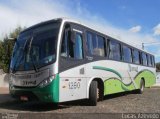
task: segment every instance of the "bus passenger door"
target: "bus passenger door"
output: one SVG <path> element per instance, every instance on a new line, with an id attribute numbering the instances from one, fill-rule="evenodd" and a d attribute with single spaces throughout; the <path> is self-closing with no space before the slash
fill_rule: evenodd
<path id="1" fill-rule="evenodd" d="M 85 77 L 85 67 L 84 50 L 84 45 L 83 30 L 76 27 L 77 28 L 72 28 L 68 26 L 65 30 L 63 34 L 63 37 L 61 45 L 61 53 L 59 65 L 60 84 L 60 92 L 59 94 L 60 102 L 74 100 L 86 98 L 86 89 L 87 89 Z"/>

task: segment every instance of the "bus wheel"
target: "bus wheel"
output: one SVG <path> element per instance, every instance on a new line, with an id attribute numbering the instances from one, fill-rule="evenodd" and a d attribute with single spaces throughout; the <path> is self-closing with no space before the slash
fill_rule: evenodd
<path id="1" fill-rule="evenodd" d="M 96 106 L 97 104 L 97 103 L 99 96 L 99 92 L 98 85 L 97 81 L 92 81 L 90 85 L 89 94 L 89 102 L 91 106 Z"/>
<path id="2" fill-rule="evenodd" d="M 145 84 L 143 78 L 140 83 L 140 89 L 138 91 L 139 94 L 142 94 L 144 91 Z"/>

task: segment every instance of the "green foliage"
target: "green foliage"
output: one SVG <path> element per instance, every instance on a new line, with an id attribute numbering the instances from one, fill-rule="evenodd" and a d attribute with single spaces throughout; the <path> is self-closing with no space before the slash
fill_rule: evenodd
<path id="1" fill-rule="evenodd" d="M 5 71 L 3 72 L 8 72 L 9 68 L 10 60 L 11 60 L 12 52 L 14 45 L 15 41 L 8 40 L 8 38 L 17 38 L 20 32 L 26 28 L 23 28 L 19 26 L 16 28 L 11 32 L 7 35 L 5 36 L 3 40 L 0 40 L 0 69 L 2 69 Z"/>

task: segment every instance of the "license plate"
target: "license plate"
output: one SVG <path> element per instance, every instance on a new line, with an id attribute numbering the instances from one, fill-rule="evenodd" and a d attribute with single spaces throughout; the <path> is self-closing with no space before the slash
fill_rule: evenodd
<path id="1" fill-rule="evenodd" d="M 24 101 L 28 101 L 28 97 L 24 96 L 22 96 L 21 95 L 20 100 Z"/>

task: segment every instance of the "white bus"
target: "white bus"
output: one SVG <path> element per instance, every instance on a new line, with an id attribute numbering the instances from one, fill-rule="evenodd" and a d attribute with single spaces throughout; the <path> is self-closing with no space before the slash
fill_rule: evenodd
<path id="1" fill-rule="evenodd" d="M 9 89 L 12 96 L 19 99 L 28 101 L 33 100 L 37 100 L 47 102 L 52 102 L 56 103 L 75 100 L 84 99 L 88 99 L 91 106 L 92 105 L 96 105 L 97 101 L 101 101 L 105 95 L 117 93 L 127 91 L 138 90 L 139 93 L 143 93 L 144 87 L 149 87 L 155 84 L 156 79 L 155 76 L 155 63 L 154 56 L 151 54 L 135 47 L 108 36 L 106 30 L 106 34 L 102 33 L 95 29 L 90 28 L 80 23 L 73 20 L 62 18 L 40 23 L 29 28 L 20 33 L 16 41 L 14 48 L 10 66 L 10 84 Z"/>

